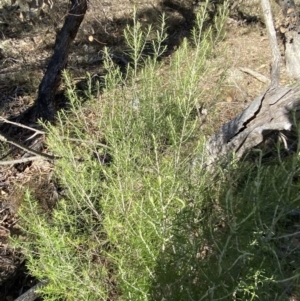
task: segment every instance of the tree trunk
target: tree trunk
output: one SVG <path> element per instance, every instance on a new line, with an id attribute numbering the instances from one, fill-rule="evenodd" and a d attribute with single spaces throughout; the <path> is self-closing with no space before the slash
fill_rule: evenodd
<path id="1" fill-rule="evenodd" d="M 293 78 L 300 79 L 300 51 L 299 53 L 300 45 L 300 22 L 299 11 L 296 6 L 293 0 L 275 0 L 280 6 L 283 12 L 285 20 L 280 29 L 284 35 L 285 53 L 286 64 L 287 70 L 289 75 Z"/>
<path id="2" fill-rule="evenodd" d="M 35 118 L 41 118 L 49 121 L 53 120 L 55 113 L 55 95 L 60 83 L 62 70 L 66 67 L 70 45 L 76 36 L 81 23 L 83 21 L 87 8 L 87 0 L 71 0 L 71 8 L 67 16 L 63 26 L 56 38 L 54 52 L 49 64 L 46 72 L 39 87 L 38 97 L 36 101 L 34 109 L 35 111 Z"/>
<path id="3" fill-rule="evenodd" d="M 293 87 L 282 87 L 270 88 L 264 93 L 258 97 L 240 114 L 232 120 L 227 123 L 210 139 L 206 145 L 206 149 L 208 156 L 206 164 L 209 166 L 215 161 L 222 159 L 226 159 L 233 154 L 236 159 L 241 158 L 246 152 L 255 147 L 267 139 L 270 135 L 284 131 L 288 131 L 292 128 L 293 122 L 292 112 L 299 110 L 298 106 L 300 98 L 300 87 L 297 85 Z"/>
<path id="4" fill-rule="evenodd" d="M 264 93 L 252 101 L 252 103 L 240 114 L 232 120 L 227 123 L 217 132 L 213 135 L 206 145 L 207 158 L 205 164 L 207 167 L 211 167 L 214 162 L 233 156 L 237 159 L 241 158 L 246 152 L 262 143 L 271 135 L 291 130 L 294 120 L 293 114 L 300 109 L 299 105 L 300 101 L 300 84 L 298 83 L 291 87 L 279 87 L 280 68 L 280 54 L 277 43 L 275 31 L 272 18 L 269 0 L 261 0 L 262 7 L 266 22 L 269 37 L 272 56 L 271 85 Z M 295 12 L 295 5 L 293 0 L 276 0 L 282 7 L 283 11 L 291 17 Z M 288 58 L 292 59 L 290 56 L 292 51 L 296 52 L 294 40 L 288 42 L 287 48 L 291 52 L 287 52 Z M 297 53 L 297 57 L 293 59 L 297 62 L 296 68 L 290 69 L 294 72 L 300 73 L 300 54 Z M 289 43 L 294 46 L 289 48 Z M 284 135 L 281 135 L 284 141 Z M 297 32 L 297 40 L 299 35 Z"/>

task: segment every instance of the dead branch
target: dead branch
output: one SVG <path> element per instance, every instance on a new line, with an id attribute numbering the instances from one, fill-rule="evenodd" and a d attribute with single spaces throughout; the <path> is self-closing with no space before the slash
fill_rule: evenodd
<path id="1" fill-rule="evenodd" d="M 44 286 L 46 284 L 42 282 L 40 282 L 34 286 L 27 291 L 16 299 L 14 300 L 17 301 L 32 301 L 36 300 L 39 296 L 39 294 L 35 291 L 38 289 Z"/>
<path id="2" fill-rule="evenodd" d="M 270 4 L 269 0 L 261 0 L 261 4 L 263 12 L 268 33 L 270 46 L 272 54 L 272 59 L 271 80 L 271 87 L 276 87 L 279 85 L 280 75 L 280 62 L 281 56 L 276 37 L 276 32 L 274 26 L 271 10 Z"/>
<path id="3" fill-rule="evenodd" d="M 293 78 L 300 79 L 300 54 L 299 50 L 300 46 L 300 13 L 295 4 L 294 0 L 275 0 L 280 6 L 282 10 L 283 14 L 285 18 L 283 23 L 280 29 L 281 33 L 284 35 L 285 55 L 285 61 L 288 74 Z"/>
<path id="4" fill-rule="evenodd" d="M 299 83 L 291 87 L 279 87 L 280 69 L 280 53 L 277 42 L 275 30 L 273 24 L 269 0 L 261 0 L 262 7 L 265 18 L 271 47 L 272 57 L 271 83 L 269 88 L 261 95 L 254 99 L 250 105 L 245 110 L 232 120 L 225 124 L 218 132 L 213 135 L 206 145 L 206 151 L 208 156 L 206 164 L 209 166 L 219 160 L 233 155 L 237 159 L 241 158 L 246 152 L 262 143 L 271 134 L 278 133 L 291 130 L 293 123 L 292 113 L 300 110 L 298 105 L 300 101 L 300 85 Z"/>
<path id="5" fill-rule="evenodd" d="M 45 132 L 31 127 L 25 125 L 20 123 L 14 122 L 11 121 L 5 118 L 0 116 L 0 121 L 1 121 L 5 123 L 11 124 L 16 126 L 19 127 L 30 130 L 31 131 L 35 132 L 32 136 L 27 139 L 28 140 L 32 139 L 34 137 L 39 134 L 45 134 Z"/>
<path id="6" fill-rule="evenodd" d="M 28 147 L 23 145 L 11 138 L 8 138 L 1 134 L 0 135 L 0 141 L 6 142 L 19 148 L 31 154 L 33 154 L 42 158 L 46 159 L 51 160 L 55 159 L 56 157 L 51 155 L 45 154 L 34 150 Z"/>
<path id="7" fill-rule="evenodd" d="M 264 83 L 266 83 L 270 84 L 270 79 L 265 76 L 264 75 L 260 73 L 245 67 L 240 67 L 239 69 L 243 72 L 248 74 L 252 76 L 258 80 Z"/>
<path id="8" fill-rule="evenodd" d="M 24 163 L 37 160 L 44 160 L 46 159 L 39 156 L 34 156 L 36 157 L 28 157 L 19 159 L 4 161 L 0 161 L 0 166 L 7 165 L 12 165 L 17 164 Z"/>
<path id="9" fill-rule="evenodd" d="M 284 87 L 270 88 L 264 93 L 258 97 L 239 115 L 224 125 L 207 143 L 206 148 L 209 158 L 207 164 L 209 165 L 218 159 L 226 157 L 231 154 L 235 153 L 235 158 L 239 159 L 244 153 L 263 142 L 269 133 L 286 130 L 290 130 L 292 126 L 291 112 L 299 110 L 298 105 L 300 98 L 300 86 L 298 85 L 292 88 Z"/>

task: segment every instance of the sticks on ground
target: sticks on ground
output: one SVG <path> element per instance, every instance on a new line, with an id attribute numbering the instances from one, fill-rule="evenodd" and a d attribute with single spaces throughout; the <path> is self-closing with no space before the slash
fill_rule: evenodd
<path id="1" fill-rule="evenodd" d="M 34 286 L 27 291 L 16 299 L 14 300 L 17 301 L 32 301 L 36 300 L 39 296 L 39 294 L 35 291 L 45 285 L 45 283 L 41 282 L 40 282 Z"/>

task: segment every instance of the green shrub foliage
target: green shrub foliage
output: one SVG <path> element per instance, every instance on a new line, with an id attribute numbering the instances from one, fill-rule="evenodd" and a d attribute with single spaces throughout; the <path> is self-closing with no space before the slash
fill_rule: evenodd
<path id="1" fill-rule="evenodd" d="M 107 48 L 104 52 L 107 73 L 104 77 L 105 88 L 95 96 L 94 92 L 99 86 L 92 84 L 91 76 L 87 76 L 89 83 L 85 96 L 89 101 L 83 103 L 68 74 L 64 74 L 70 106 L 69 110 L 60 112 L 55 125 L 46 125 L 48 147 L 59 159 L 55 161 L 54 174 L 61 188 L 59 201 L 51 212 L 45 212 L 28 190 L 19 213 L 24 237 L 16 239 L 15 244 L 23 250 L 30 274 L 49 283 L 40 290 L 46 300 L 92 300 L 152 300 L 288 300 L 289 296 L 296 293 L 299 272 L 296 222 L 299 217 L 299 151 L 285 160 L 279 156 L 271 162 L 262 162 L 263 155 L 259 151 L 257 158 L 227 165 L 212 174 L 203 168 L 201 162 L 205 162 L 205 136 L 207 129 L 199 130 L 199 107 L 203 106 L 208 92 L 198 83 L 214 71 L 211 62 L 216 44 L 225 37 L 224 26 L 227 14 L 227 5 L 222 6 L 214 20 L 207 23 L 208 0 L 198 10 L 195 27 L 190 36 L 168 60 L 159 60 L 166 52 L 166 23 L 163 15 L 160 29 L 143 28 L 135 18 L 134 27 L 126 27 L 125 35 L 132 62 L 124 75 L 113 61 Z M 191 164 L 196 154 L 199 159 L 195 165 Z M 150 49 L 151 56 L 145 56 L 145 49 Z"/>

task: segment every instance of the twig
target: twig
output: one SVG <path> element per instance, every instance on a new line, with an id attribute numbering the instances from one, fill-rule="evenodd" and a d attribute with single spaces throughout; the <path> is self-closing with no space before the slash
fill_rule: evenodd
<path id="1" fill-rule="evenodd" d="M 3 117 L 0 116 L 0 120 L 4 122 L 5 123 L 13 124 L 13 125 L 27 129 L 28 129 L 37 133 L 38 134 L 45 134 L 45 132 L 37 129 L 32 128 L 22 124 L 14 122 L 8 120 Z"/>
<path id="2" fill-rule="evenodd" d="M 248 74 L 252 76 L 258 80 L 264 83 L 270 84 L 270 79 L 262 74 L 248 68 L 242 67 L 238 68 L 243 72 Z"/>
<path id="3" fill-rule="evenodd" d="M 0 166 L 3 165 L 11 165 L 16 164 L 23 163 L 35 160 L 41 160 L 41 159 L 45 160 L 46 159 L 40 156 L 36 156 L 34 157 L 28 157 L 19 159 L 4 161 L 0 161 Z"/>
<path id="4" fill-rule="evenodd" d="M 102 146 L 104 148 L 110 149 L 110 147 L 109 146 L 99 142 L 95 143 L 95 141 L 91 140 L 85 140 L 76 138 L 62 137 L 62 139 L 71 141 L 75 142 L 79 142 L 93 144 L 98 146 Z"/>
<path id="5" fill-rule="evenodd" d="M 27 291 L 16 299 L 13 301 L 32 301 L 36 300 L 39 296 L 39 294 L 35 291 L 38 289 L 44 286 L 47 283 L 41 282 L 40 282 L 34 286 Z"/>
<path id="6" fill-rule="evenodd" d="M 49 160 L 49 159 L 52 160 L 56 158 L 55 156 L 50 155 L 39 152 L 34 150 L 19 143 L 10 138 L 11 139 L 9 139 L 4 136 L 0 134 L 0 141 L 6 142 L 15 146 L 29 153 L 33 154 L 37 156 L 42 157 Z"/>
<path id="7" fill-rule="evenodd" d="M 274 26 L 271 10 L 270 4 L 269 0 L 261 0 L 261 4 L 265 20 L 268 33 L 270 45 L 272 56 L 272 60 L 271 79 L 271 83 L 270 88 L 274 88 L 278 87 L 279 83 L 280 75 L 280 51 L 277 42 L 276 36 L 276 32 Z"/>

